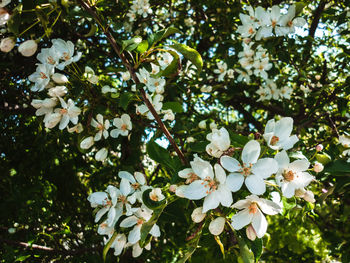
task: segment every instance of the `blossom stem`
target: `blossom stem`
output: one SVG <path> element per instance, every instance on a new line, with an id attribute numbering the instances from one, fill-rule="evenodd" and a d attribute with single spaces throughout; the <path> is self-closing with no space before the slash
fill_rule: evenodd
<path id="1" fill-rule="evenodd" d="M 139 84 L 140 83 L 137 77 L 133 68 L 130 63 L 122 52 L 115 39 L 110 32 L 108 27 L 104 28 L 97 14 L 93 8 L 83 0 L 77 0 L 80 4 L 86 11 L 92 15 L 92 16 L 101 27 L 105 34 L 112 47 L 122 61 L 123 65 L 127 68 L 135 84 Z M 163 132 L 176 152 L 180 159 L 183 164 L 187 164 L 187 162 L 184 155 L 176 143 L 174 139 L 167 128 L 162 121 L 160 117 L 153 106 L 147 98 L 145 90 L 141 86 L 139 89 L 143 100 L 145 104 L 148 108 L 157 122 L 160 128 Z"/>

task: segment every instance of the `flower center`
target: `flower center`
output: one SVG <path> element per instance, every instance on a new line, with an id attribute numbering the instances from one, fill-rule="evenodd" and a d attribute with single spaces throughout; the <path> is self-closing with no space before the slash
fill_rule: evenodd
<path id="1" fill-rule="evenodd" d="M 124 204 L 127 203 L 127 199 L 126 196 L 121 195 L 118 197 L 118 201 Z"/>
<path id="2" fill-rule="evenodd" d="M 154 194 L 150 194 L 150 199 L 153 201 L 157 201 L 155 202 L 159 201 L 159 199 L 156 193 L 152 193 Z"/>
<path id="3" fill-rule="evenodd" d="M 200 179 L 199 178 L 196 174 L 192 172 L 193 173 L 188 174 L 190 175 L 189 179 L 188 177 L 186 181 L 185 184 L 189 184 L 196 180 Z"/>
<path id="4" fill-rule="evenodd" d="M 68 110 L 67 112 L 67 109 L 63 108 L 61 109 L 60 109 L 59 113 L 62 115 L 67 114 Z"/>
<path id="5" fill-rule="evenodd" d="M 135 184 L 131 184 L 131 187 L 136 190 L 140 187 L 140 184 L 138 183 L 133 183 Z"/>
<path id="6" fill-rule="evenodd" d="M 293 22 L 291 21 L 290 21 L 286 24 L 290 27 L 294 26 L 293 25 Z"/>
<path id="7" fill-rule="evenodd" d="M 257 212 L 258 208 L 256 203 L 254 202 L 252 203 L 251 203 L 248 209 L 249 209 L 249 214 L 255 214 Z"/>
<path id="8" fill-rule="evenodd" d="M 220 68 L 220 72 L 223 73 L 224 71 L 224 69 L 222 68 Z"/>
<path id="9" fill-rule="evenodd" d="M 295 175 L 294 175 L 293 171 L 289 170 L 290 171 L 285 171 L 283 174 L 284 179 L 289 182 L 293 180 Z"/>
<path id="10" fill-rule="evenodd" d="M 55 63 L 54 59 L 50 56 L 48 56 L 47 59 L 48 63 L 52 65 L 56 64 Z"/>
<path id="11" fill-rule="evenodd" d="M 67 61 L 68 60 L 71 58 L 69 54 L 66 52 L 64 52 L 63 55 L 63 59 Z"/>
<path id="12" fill-rule="evenodd" d="M 252 27 L 250 28 L 249 28 L 248 32 L 249 34 L 253 34 L 254 33 L 254 29 Z"/>
<path id="13" fill-rule="evenodd" d="M 97 127 L 97 129 L 101 131 L 105 129 L 104 128 L 102 124 L 98 124 Z"/>
<path id="14" fill-rule="evenodd" d="M 274 135 L 271 139 L 270 143 L 272 146 L 276 145 L 277 142 L 278 144 L 279 138 L 280 137 L 275 136 Z M 271 89 L 271 93 L 274 93 L 272 91 Z"/>
<path id="15" fill-rule="evenodd" d="M 125 131 L 126 129 L 127 131 L 127 125 L 126 124 L 122 124 L 121 126 L 121 130 Z"/>
<path id="16" fill-rule="evenodd" d="M 247 164 L 243 164 L 242 168 L 238 171 L 243 174 L 245 176 L 247 176 L 251 174 L 251 170 L 253 165 L 250 163 L 248 168 L 246 165 Z"/>
<path id="17" fill-rule="evenodd" d="M 210 189 L 206 190 L 206 194 L 209 194 L 215 191 L 216 189 L 217 191 L 217 182 L 211 178 L 210 177 L 206 177 L 204 180 L 203 185 L 206 181 L 207 183 L 205 185 L 206 189 L 207 187 Z"/>
<path id="18" fill-rule="evenodd" d="M 144 220 L 142 219 L 138 219 L 137 224 L 138 225 L 139 225 L 143 224 Z"/>
<path id="19" fill-rule="evenodd" d="M 47 75 L 42 72 L 40 72 L 40 75 L 41 79 L 46 79 L 49 77 L 45 76 Z"/>
<path id="20" fill-rule="evenodd" d="M 277 22 L 276 20 L 272 20 L 271 22 L 271 26 L 274 28 L 276 26 Z"/>

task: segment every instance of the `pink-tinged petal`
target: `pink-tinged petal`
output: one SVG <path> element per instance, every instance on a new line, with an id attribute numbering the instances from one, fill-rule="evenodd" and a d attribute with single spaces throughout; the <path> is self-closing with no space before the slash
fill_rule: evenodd
<path id="1" fill-rule="evenodd" d="M 135 225 L 137 223 L 138 219 L 136 216 L 131 216 L 126 218 L 120 223 L 120 227 L 126 228 L 131 227 Z"/>
<path id="2" fill-rule="evenodd" d="M 255 231 L 258 238 L 262 238 L 266 233 L 267 229 L 267 222 L 265 217 L 259 209 L 257 209 L 257 211 L 254 215 L 252 219 L 252 225 Z"/>
<path id="3" fill-rule="evenodd" d="M 265 179 L 269 177 L 273 174 L 277 172 L 278 168 L 278 164 L 277 161 L 271 158 L 262 158 L 264 159 L 259 159 L 256 164 L 254 164 L 252 168 L 252 172 L 256 175 L 258 175 L 262 178 Z"/>
<path id="4" fill-rule="evenodd" d="M 220 202 L 220 195 L 219 191 L 213 191 L 213 192 L 207 195 L 204 200 L 203 207 L 203 213 L 206 213 L 208 210 L 217 208 L 219 206 Z"/>
<path id="5" fill-rule="evenodd" d="M 183 193 L 185 198 L 192 200 L 199 200 L 206 196 L 208 188 L 206 187 L 205 186 L 205 182 L 201 180 L 196 180 L 190 184 L 185 188 Z"/>
<path id="6" fill-rule="evenodd" d="M 240 168 L 240 163 L 234 158 L 227 156 L 223 156 L 220 158 L 220 162 L 223 167 L 228 171 L 230 172 L 234 172 L 238 171 L 241 167 Z"/>
<path id="7" fill-rule="evenodd" d="M 290 164 L 288 167 L 289 170 L 291 170 L 296 173 L 305 171 L 309 168 L 310 164 L 308 160 L 304 159 L 300 160 L 297 160 L 291 163 Z"/>
<path id="8" fill-rule="evenodd" d="M 253 194 L 259 195 L 263 194 L 266 190 L 266 186 L 264 181 L 260 176 L 253 174 L 252 174 L 248 176 L 245 181 L 245 184 L 249 191 Z"/>
<path id="9" fill-rule="evenodd" d="M 274 158 L 277 162 L 280 170 L 285 169 L 288 167 L 290 161 L 288 156 L 285 150 L 284 151 L 277 153 Z"/>
<path id="10" fill-rule="evenodd" d="M 219 199 L 220 197 L 220 202 L 223 206 L 227 207 L 231 206 L 231 205 L 233 201 L 232 194 L 230 190 L 228 189 L 226 185 L 220 185 L 217 191 L 218 193 Z"/>
<path id="11" fill-rule="evenodd" d="M 244 180 L 244 176 L 242 174 L 238 173 L 231 173 L 227 176 L 226 181 L 226 185 L 229 189 L 230 191 L 234 192 L 238 191 L 242 187 Z"/>
<path id="12" fill-rule="evenodd" d="M 232 227 L 236 230 L 240 230 L 241 229 L 245 226 L 251 223 L 253 217 L 253 213 L 249 213 L 249 209 L 247 208 L 237 213 L 231 218 L 232 222 L 231 223 Z"/>
<path id="13" fill-rule="evenodd" d="M 260 198 L 258 202 L 257 202 L 259 206 L 263 213 L 270 215 L 274 215 L 279 213 L 280 212 L 282 208 L 279 205 L 272 201 Z"/>
<path id="14" fill-rule="evenodd" d="M 242 153 L 242 157 L 241 157 L 244 164 L 252 164 L 256 163 L 259 157 L 260 153 L 260 144 L 255 140 L 250 140 L 244 147 Z"/>
<path id="15" fill-rule="evenodd" d="M 221 184 L 224 184 L 226 180 L 226 174 L 224 170 L 221 166 L 222 165 L 216 164 L 214 166 L 215 175 L 215 179 Z"/>

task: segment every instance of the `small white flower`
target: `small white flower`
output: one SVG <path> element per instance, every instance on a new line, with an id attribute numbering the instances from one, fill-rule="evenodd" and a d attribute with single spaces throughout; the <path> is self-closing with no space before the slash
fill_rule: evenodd
<path id="1" fill-rule="evenodd" d="M 251 224 L 258 238 L 262 238 L 265 234 L 267 229 L 267 222 L 265 217 L 262 212 L 269 215 L 274 215 L 279 213 L 281 209 L 277 204 L 269 200 L 264 199 L 259 197 L 255 195 L 251 195 L 242 200 L 236 202 L 232 207 L 242 210 L 234 215 L 231 219 L 232 221 L 232 227 L 237 230 L 241 229 L 245 226 Z"/>
<path id="2" fill-rule="evenodd" d="M 81 141 L 80 146 L 83 149 L 89 149 L 94 143 L 94 137 L 90 136 L 86 138 Z"/>
<path id="3" fill-rule="evenodd" d="M 153 98 L 151 97 L 147 94 L 147 96 L 150 102 L 153 106 L 157 113 L 159 114 L 163 106 L 163 104 L 162 102 L 164 97 L 162 95 L 158 94 L 156 94 Z M 149 120 L 154 120 L 154 118 L 153 114 L 149 111 L 148 107 L 144 104 L 143 104 L 136 107 L 136 112 L 137 114 L 146 115 Z"/>
<path id="4" fill-rule="evenodd" d="M 258 160 L 260 153 L 260 144 L 254 140 L 250 140 L 244 147 L 241 156 L 242 161 L 242 165 L 234 158 L 227 156 L 222 156 L 220 159 L 221 164 L 224 168 L 230 172 L 227 178 L 227 185 L 229 189 L 233 192 L 238 191 L 242 186 L 244 181 L 248 189 L 251 193 L 259 195 L 265 193 L 266 187 L 264 180 L 269 177 L 273 174 L 277 172 L 278 168 L 278 164 L 274 159 L 270 158 L 264 158 Z"/>
<path id="5" fill-rule="evenodd" d="M 54 73 L 52 76 L 52 80 L 58 84 L 64 84 L 69 82 L 68 78 L 64 75 L 59 73 Z"/>
<path id="6" fill-rule="evenodd" d="M 170 109 L 166 109 L 168 110 L 163 110 L 162 112 L 164 115 L 163 119 L 161 120 L 166 121 L 166 120 L 173 121 L 175 118 L 175 116 L 172 110 Z"/>
<path id="7" fill-rule="evenodd" d="M 71 122 L 74 124 L 77 124 L 78 122 L 78 116 L 81 112 L 81 110 L 77 107 L 74 105 L 74 101 L 70 99 L 69 99 L 67 104 L 62 98 L 59 98 L 62 108 L 57 109 L 56 108 L 54 112 L 57 114 L 60 114 L 61 116 L 59 127 L 61 130 L 67 127 L 68 123 Z"/>
<path id="8" fill-rule="evenodd" d="M 123 80 L 123 81 L 127 81 L 130 80 L 131 76 L 130 77 L 130 72 L 128 71 L 120 73 L 123 74 L 121 76 Z"/>
<path id="9" fill-rule="evenodd" d="M 203 120 L 199 122 L 198 127 L 201 129 L 206 129 L 206 120 Z"/>
<path id="10" fill-rule="evenodd" d="M 32 40 L 28 40 L 24 42 L 19 45 L 18 50 L 23 56 L 28 57 L 33 56 L 37 50 L 38 46 L 36 42 L 37 41 Z"/>
<path id="11" fill-rule="evenodd" d="M 276 182 L 281 188 L 284 197 L 290 198 L 295 195 L 295 190 L 306 187 L 314 178 L 313 176 L 306 172 L 310 165 L 309 161 L 305 159 L 297 160 L 290 163 L 290 160 L 285 150 L 280 152 L 275 155 L 275 159 L 278 163 L 279 168 L 276 176 Z"/>
<path id="12" fill-rule="evenodd" d="M 124 114 L 120 117 L 122 118 L 115 118 L 113 121 L 113 125 L 118 128 L 117 129 L 113 129 L 110 133 L 111 137 L 116 138 L 120 136 L 118 135 L 127 136 L 128 136 L 130 130 L 131 132 L 132 128 L 132 124 L 130 116 L 128 114 Z"/>
<path id="13" fill-rule="evenodd" d="M 289 117 L 285 117 L 276 122 L 274 119 L 269 120 L 266 125 L 264 134 L 263 136 L 266 141 L 268 145 L 271 149 L 276 150 L 282 149 L 287 150 L 291 149 L 294 145 L 299 140 L 296 135 L 291 136 L 291 134 L 293 127 L 293 119 Z"/>
<path id="14" fill-rule="evenodd" d="M 104 138 L 107 139 L 109 135 L 108 130 L 110 126 L 110 124 L 109 120 L 105 120 L 104 122 L 103 116 L 101 114 L 97 114 L 96 119 L 96 120 L 92 118 L 91 123 L 92 126 L 98 129 L 98 131 L 95 136 L 94 139 L 94 141 L 98 141 L 102 138 L 102 134 Z"/>
<path id="15" fill-rule="evenodd" d="M 158 62 L 159 64 L 162 70 L 163 70 L 170 65 L 170 64 L 173 60 L 174 59 L 172 55 L 168 52 L 164 52 L 164 54 L 163 52 L 160 60 L 158 60 Z"/>
<path id="16" fill-rule="evenodd" d="M 36 72 L 30 75 L 28 78 L 30 81 L 35 83 L 34 87 L 31 88 L 32 91 L 41 91 L 49 84 L 51 75 L 54 73 L 54 68 L 51 66 L 47 64 L 38 64 L 37 69 L 36 67 Z"/>
<path id="17" fill-rule="evenodd" d="M 127 240 L 125 234 L 121 234 L 119 233 L 111 246 L 115 250 L 114 253 L 115 256 L 119 256 L 122 252 L 126 244 Z"/>
<path id="18" fill-rule="evenodd" d="M 149 198 L 154 201 L 158 202 L 164 200 L 165 198 L 165 197 L 162 193 L 161 189 L 159 188 L 154 188 L 149 194 Z"/>
<path id="19" fill-rule="evenodd" d="M 218 80 L 219 82 L 223 81 L 225 76 L 226 76 L 227 72 L 227 64 L 225 62 L 221 61 L 217 63 L 218 70 L 217 68 L 216 70 L 215 68 L 214 73 L 219 74 Z"/>
<path id="20" fill-rule="evenodd" d="M 340 135 L 342 136 L 339 136 L 339 143 L 346 148 L 349 148 L 350 146 L 350 137 L 344 135 Z"/>
<path id="21" fill-rule="evenodd" d="M 42 48 L 40 52 L 37 56 L 37 59 L 43 64 L 47 64 L 53 67 L 55 67 L 58 63 L 60 58 L 53 45 L 51 48 Z M 60 84 L 62 83 L 56 82 Z"/>
<path id="22" fill-rule="evenodd" d="M 209 133 L 205 138 L 211 142 L 206 146 L 206 150 L 208 154 L 214 157 L 219 158 L 223 153 L 225 151 L 230 147 L 230 139 L 228 131 L 223 127 L 219 130 L 217 129 L 213 129 L 211 133 Z"/>
<path id="23" fill-rule="evenodd" d="M 81 123 L 78 123 L 78 124 L 72 127 L 71 128 L 67 126 L 67 129 L 69 133 L 73 133 L 73 132 L 77 133 L 81 133 L 84 129 Z"/>
<path id="24" fill-rule="evenodd" d="M 85 67 L 85 71 L 84 75 L 90 83 L 95 84 L 97 84 L 99 79 L 98 76 L 96 76 L 93 69 L 87 66 Z"/>
<path id="25" fill-rule="evenodd" d="M 58 57 L 64 61 L 57 65 L 58 70 L 63 70 L 66 66 L 74 62 L 77 62 L 81 57 L 82 53 L 78 51 L 77 55 L 74 56 L 74 45 L 71 41 L 67 41 L 67 42 L 61 39 L 53 39 L 52 41 L 53 45 Z"/>

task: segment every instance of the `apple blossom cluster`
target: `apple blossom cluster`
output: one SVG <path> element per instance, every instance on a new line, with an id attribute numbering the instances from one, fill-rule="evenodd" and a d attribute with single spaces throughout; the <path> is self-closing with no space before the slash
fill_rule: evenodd
<path id="1" fill-rule="evenodd" d="M 149 199 L 155 202 L 159 202 L 165 199 L 160 188 L 153 188 L 147 185 L 145 175 L 139 172 L 135 172 L 134 175 L 122 170 L 118 175 L 121 180 L 118 188 L 110 184 L 104 192 L 95 192 L 89 195 L 88 200 L 91 204 L 91 207 L 95 208 L 95 222 L 99 224 L 97 232 L 101 235 L 106 236 L 104 240 L 105 244 L 114 236 L 114 240 L 111 246 L 114 250 L 114 255 L 119 256 L 125 248 L 132 247 L 132 256 L 136 257 L 140 256 L 143 250 L 139 243 L 141 236 L 141 227 L 150 220 L 152 216 L 153 210 L 149 209 L 143 202 L 142 198 L 144 191 L 149 190 Z M 161 233 L 157 224 L 154 224 L 149 233 L 155 238 L 159 237 Z M 151 241 L 144 247 L 149 250 L 151 247 Z"/>
<path id="2" fill-rule="evenodd" d="M 302 27 L 306 24 L 306 20 L 301 17 L 296 17 L 296 5 L 291 5 L 288 9 L 287 13 L 283 14 L 279 6 L 275 5 L 270 10 L 266 10 L 261 7 L 257 7 L 254 11 L 253 7 L 249 6 L 247 8 L 249 15 L 240 13 L 240 17 L 242 25 L 238 27 L 237 32 L 239 32 L 243 38 L 252 38 L 255 36 L 256 40 L 273 36 L 273 32 L 277 36 L 285 36 L 291 33 L 294 33 L 296 27 Z"/>
<path id="3" fill-rule="evenodd" d="M 46 90 L 49 97 L 42 100 L 38 99 L 34 99 L 31 104 L 37 109 L 36 114 L 38 116 L 44 115 L 45 128 L 54 128 L 58 123 L 61 130 L 67 128 L 69 132 L 76 131 L 82 131 L 82 126 L 78 122 L 78 117 L 82 111 L 75 104 L 73 100 L 69 99 L 67 101 L 62 98 L 67 94 L 68 90 L 64 84 L 68 83 L 68 78 L 63 74 L 55 72 L 56 69 L 62 70 L 70 64 L 79 60 L 81 56 L 81 52 L 74 56 L 74 44 L 69 41 L 67 42 L 61 39 L 53 39 L 52 42 L 53 45 L 49 48 L 43 48 L 36 58 L 41 62 L 37 64 L 36 72 L 35 72 L 29 76 L 29 80 L 35 84 L 31 89 L 33 91 L 41 91 Z M 68 123 L 72 123 L 74 126 L 70 128 Z M 61 106 L 57 106 L 59 102 Z"/>
<path id="4" fill-rule="evenodd" d="M 279 89 L 274 81 L 270 79 L 266 79 L 264 84 L 261 86 L 259 88 L 256 92 L 259 96 L 259 99 L 256 101 L 273 100 L 286 99 L 290 99 L 293 92 L 293 88 L 287 85 Z"/>
<path id="5" fill-rule="evenodd" d="M 132 3 L 132 4 L 127 14 L 128 18 L 131 23 L 135 21 L 138 15 L 143 16 L 141 17 L 145 18 L 150 14 L 152 14 L 152 10 L 150 7 L 150 5 L 148 0 L 133 0 Z"/>
<path id="6" fill-rule="evenodd" d="M 181 170 L 178 174 L 180 178 L 186 179 L 185 183 L 176 187 L 175 191 L 178 196 L 192 200 L 199 200 L 204 199 L 203 206 L 196 208 L 192 214 L 193 221 L 197 223 L 202 221 L 210 210 L 218 208 L 220 204 L 224 207 L 229 207 L 242 210 L 232 216 L 231 221 L 232 228 L 239 230 L 246 226 L 247 237 L 253 240 L 264 236 L 267 229 L 267 223 L 264 214 L 273 215 L 278 214 L 282 209 L 280 205 L 272 201 L 259 197 L 267 191 L 267 179 L 274 177 L 276 184 L 269 181 L 269 185 L 275 185 L 286 199 L 294 196 L 303 198 L 307 201 L 314 202 L 313 193 L 305 188 L 315 179 L 307 171 L 311 163 L 306 159 L 299 159 L 291 162 L 287 153 L 298 141 L 297 135 L 291 135 L 293 127 L 293 118 L 285 117 L 276 122 L 274 119 L 268 120 L 263 137 L 268 147 L 273 150 L 274 157 L 262 157 L 260 143 L 256 140 L 251 140 L 245 144 L 241 152 L 240 161 L 230 156 L 236 149 L 230 148 L 231 144 L 229 133 L 224 127 L 220 129 L 215 128 L 206 136 L 209 143 L 206 148 L 206 152 L 211 156 L 217 158 L 214 165 L 196 155 L 190 163 L 191 167 Z M 223 230 L 226 221 L 225 217 L 218 217 L 210 222 L 209 231 L 215 235 L 219 235 Z M 242 189 L 244 185 L 251 194 L 233 204 L 233 194 Z"/>
<path id="7" fill-rule="evenodd" d="M 158 73 L 168 67 L 173 60 L 173 56 L 169 52 L 164 52 L 157 61 L 159 65 L 151 63 L 151 72 L 147 71 L 145 68 L 141 68 L 136 74 L 137 77 L 140 83 L 144 84 L 148 99 L 158 114 L 164 114 L 162 120 L 165 121 L 167 120 L 172 121 L 175 119 L 175 115 L 171 109 L 162 110 L 163 106 L 163 95 L 166 82 L 164 78 L 156 76 Z M 136 105 L 136 113 L 146 116 L 150 120 L 154 120 L 154 117 L 150 111 L 146 104 Z M 136 85 L 135 84 L 131 90 L 136 91 Z"/>

